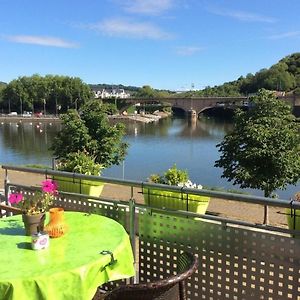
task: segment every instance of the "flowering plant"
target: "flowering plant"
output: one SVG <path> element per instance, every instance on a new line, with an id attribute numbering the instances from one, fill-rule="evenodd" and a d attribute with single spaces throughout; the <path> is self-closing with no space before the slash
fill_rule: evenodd
<path id="1" fill-rule="evenodd" d="M 149 178 L 149 182 L 157 183 L 161 184 L 172 185 L 182 187 L 193 188 L 202 189 L 202 185 L 198 185 L 189 180 L 189 176 L 186 170 L 182 170 L 178 169 L 175 163 L 174 165 L 161 175 L 159 174 L 152 174 Z"/>
<path id="2" fill-rule="evenodd" d="M 51 179 L 49 180 L 42 181 L 42 187 L 41 191 L 36 191 L 34 194 L 26 195 L 22 192 L 12 193 L 9 196 L 8 201 L 12 204 L 14 204 L 22 210 L 22 213 L 29 215 L 33 215 L 45 212 L 52 203 L 54 197 L 58 194 L 57 187 L 57 183 Z"/>

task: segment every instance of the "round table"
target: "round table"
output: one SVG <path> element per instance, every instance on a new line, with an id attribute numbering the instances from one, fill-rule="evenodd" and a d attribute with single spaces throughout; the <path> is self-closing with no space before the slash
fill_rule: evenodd
<path id="1" fill-rule="evenodd" d="M 133 255 L 128 235 L 122 226 L 114 220 L 98 215 L 92 215 L 76 212 L 65 212 L 65 220 L 69 229 L 65 235 L 59 238 L 51 239 L 49 248 L 41 250 L 31 250 L 31 237 L 25 236 L 24 226 L 20 215 L 7 218 L 0 218 L 0 300 L 36 300 L 52 299 L 59 300 L 71 299 L 82 300 L 92 299 L 98 287 L 106 282 L 130 277 L 134 275 Z M 115 260 L 111 265 L 111 254 L 100 254 L 102 250 L 111 251 Z"/>

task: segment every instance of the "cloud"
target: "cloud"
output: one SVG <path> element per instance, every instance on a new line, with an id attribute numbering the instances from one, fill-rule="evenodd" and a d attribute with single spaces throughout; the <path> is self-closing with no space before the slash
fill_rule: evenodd
<path id="1" fill-rule="evenodd" d="M 108 19 L 103 21 L 99 23 L 91 24 L 84 27 L 100 32 L 107 35 L 112 36 L 132 38 L 137 38 L 160 39 L 171 39 L 172 35 L 162 30 L 157 26 L 150 23 L 144 22 L 133 22 L 129 20 L 115 18 L 117 19 Z"/>
<path id="2" fill-rule="evenodd" d="M 289 31 L 291 32 L 287 32 L 279 34 L 272 35 L 267 38 L 275 40 L 281 39 L 288 38 L 296 37 L 300 37 L 300 31 Z"/>
<path id="3" fill-rule="evenodd" d="M 214 14 L 222 16 L 230 17 L 237 20 L 245 22 L 255 22 L 272 23 L 276 22 L 276 19 L 266 16 L 249 12 L 243 11 L 230 10 L 218 8 L 209 8 L 208 11 Z"/>
<path id="4" fill-rule="evenodd" d="M 38 45 L 45 46 L 57 47 L 66 48 L 75 48 L 79 46 L 75 43 L 69 42 L 60 38 L 46 36 L 42 36 L 22 35 L 14 35 L 12 36 L 8 36 L 4 37 L 6 40 L 17 43 L 21 43 Z"/>
<path id="5" fill-rule="evenodd" d="M 178 47 L 175 49 L 177 54 L 183 56 L 190 56 L 195 54 L 198 53 L 198 52 L 203 50 L 205 48 L 200 47 L 190 46 L 180 46 L 182 47 Z"/>
<path id="6" fill-rule="evenodd" d="M 152 15 L 158 15 L 170 9 L 174 4 L 174 0 L 129 0 L 125 1 L 119 2 L 123 7 L 126 12 L 134 13 Z"/>

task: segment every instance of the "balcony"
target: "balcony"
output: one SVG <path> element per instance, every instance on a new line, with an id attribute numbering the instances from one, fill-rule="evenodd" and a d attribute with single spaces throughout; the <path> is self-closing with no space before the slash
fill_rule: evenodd
<path id="1" fill-rule="evenodd" d="M 188 299 L 272 299 L 277 300 L 300 299 L 300 231 L 288 229 L 286 223 L 286 214 L 294 214 L 296 209 L 300 209 L 300 203 L 287 200 L 275 199 L 203 190 L 183 189 L 175 187 L 163 187 L 168 190 L 207 196 L 213 199 L 209 205 L 208 212 L 204 215 L 183 211 L 152 207 L 143 203 L 143 189 L 150 188 L 162 189 L 161 185 L 151 184 L 144 182 L 90 176 L 47 170 L 7 166 L 1 166 L 5 170 L 4 187 L 5 195 L 19 187 L 25 188 L 31 191 L 35 189 L 35 182 L 26 183 L 13 180 L 15 172 L 22 172 L 25 178 L 31 175 L 47 178 L 54 176 L 61 176 L 81 180 L 100 181 L 105 183 L 105 188 L 100 198 L 76 193 L 61 192 L 55 201 L 55 206 L 62 207 L 66 210 L 79 211 L 103 215 L 113 219 L 122 224 L 129 234 L 135 258 L 136 275 L 133 282 L 148 282 L 168 277 L 176 272 L 176 258 L 181 251 L 188 251 L 196 254 L 199 259 L 199 267 L 196 273 L 187 282 Z M 261 224 L 263 217 L 263 208 L 266 204 L 270 209 L 270 225 Z M 127 282 L 125 280 L 108 282 L 102 289 L 109 290 Z M 239 208 L 241 213 L 228 209 L 224 212 L 220 207 L 224 207 L 224 203 L 233 208 Z M 116 193 L 105 192 L 106 187 L 111 191 Z M 300 219 L 294 218 L 298 224 Z"/>

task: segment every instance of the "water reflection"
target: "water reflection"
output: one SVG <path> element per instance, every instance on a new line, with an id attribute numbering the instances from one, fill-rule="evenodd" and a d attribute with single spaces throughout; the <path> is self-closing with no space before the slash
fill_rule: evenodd
<path id="1" fill-rule="evenodd" d="M 227 122 L 213 119 L 201 119 L 194 122 L 189 122 L 185 119 L 173 118 L 167 118 L 154 123 L 147 124 L 134 122 L 126 124 L 126 133 L 125 140 L 130 144 L 125 162 L 119 166 L 115 166 L 102 172 L 104 176 L 138 180 L 146 180 L 150 174 L 164 171 L 175 163 L 180 168 L 187 169 L 192 180 L 197 183 L 208 186 L 216 186 L 226 188 L 236 188 L 232 184 L 221 178 L 222 170 L 214 167 L 214 162 L 218 159 L 220 154 L 216 146 L 223 138 L 225 133 L 231 130 L 232 124 Z M 42 164 L 51 166 L 52 153 L 49 149 L 55 135 L 62 126 L 56 123 L 6 123 L 0 124 L 0 164 Z M 277 193 L 282 197 L 288 198 L 300 188 L 289 186 L 287 190 Z M 261 191 L 251 191 L 255 194 L 263 195 Z"/>
<path id="2" fill-rule="evenodd" d="M 223 138 L 225 132 L 227 132 L 232 129 L 232 124 L 228 122 L 224 121 L 220 121 L 212 119 L 189 120 L 177 118 L 168 118 L 152 123 L 148 124 L 142 123 L 132 123 L 126 124 L 126 130 L 127 136 L 135 136 L 140 135 L 147 136 L 151 136 L 163 138 L 168 138 L 173 136 L 177 137 L 186 138 L 195 138 L 199 137 L 204 138 Z"/>
<path id="3" fill-rule="evenodd" d="M 56 133 L 60 128 L 60 124 L 47 123 L 17 122 L 5 122 L 0 125 L 0 139 L 1 159 L 1 163 L 16 164 L 29 164 L 31 163 L 51 165 L 51 151 L 49 151 L 53 138 Z"/>

